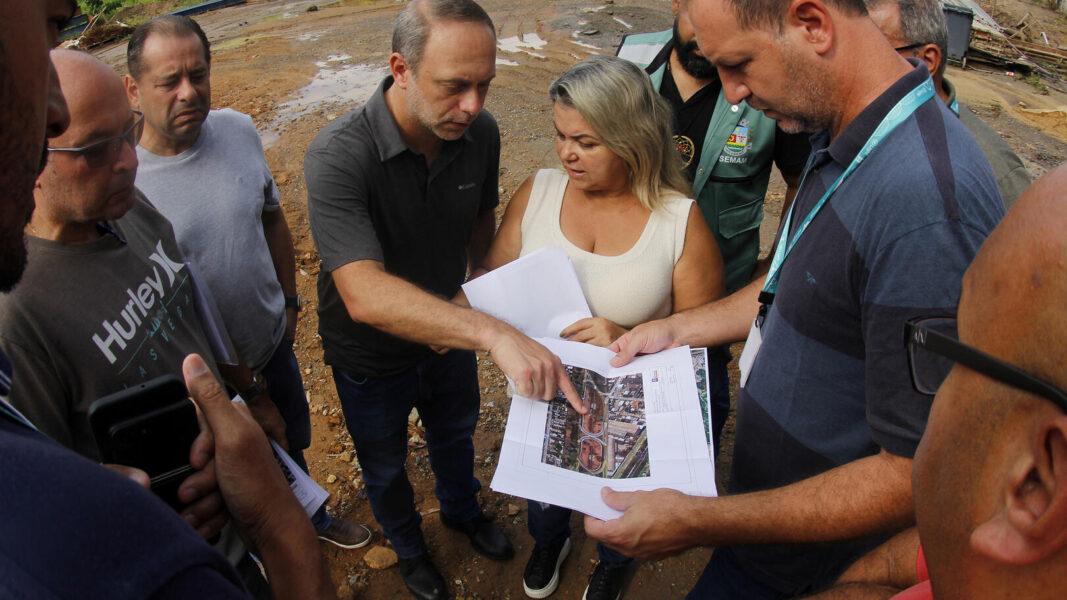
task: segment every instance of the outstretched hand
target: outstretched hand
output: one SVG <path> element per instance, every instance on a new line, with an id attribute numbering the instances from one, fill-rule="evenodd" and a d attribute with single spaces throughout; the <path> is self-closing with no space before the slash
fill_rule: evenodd
<path id="1" fill-rule="evenodd" d="M 502 333 L 497 341 L 489 349 L 492 358 L 505 374 L 514 382 L 517 394 L 525 397 L 550 401 L 555 397 L 557 389 L 561 390 L 573 408 L 581 415 L 588 412 L 569 377 L 559 358 L 542 345 L 514 329 L 509 329 Z"/>
<path id="2" fill-rule="evenodd" d="M 625 513 L 617 519 L 605 521 L 586 515 L 584 521 L 587 535 L 600 541 L 626 555 L 643 561 L 656 560 L 675 555 L 699 543 L 693 539 L 693 529 L 687 526 L 685 516 L 690 514 L 688 504 L 693 498 L 672 489 L 660 489 L 652 491 L 620 492 L 604 487 L 601 491 L 602 499 L 610 507 Z"/>
<path id="3" fill-rule="evenodd" d="M 677 341 L 678 335 L 669 319 L 660 319 L 639 325 L 613 342 L 608 348 L 617 354 L 610 362 L 613 367 L 620 367 L 626 365 L 638 354 L 648 354 L 679 346 Z"/>

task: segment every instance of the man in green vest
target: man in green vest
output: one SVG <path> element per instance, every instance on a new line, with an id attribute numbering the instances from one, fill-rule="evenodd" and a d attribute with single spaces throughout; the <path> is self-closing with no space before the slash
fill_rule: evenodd
<path id="1" fill-rule="evenodd" d="M 645 68 L 656 87 L 672 107 L 676 145 L 682 155 L 685 172 L 693 187 L 693 194 L 722 251 L 726 291 L 730 294 L 748 283 L 756 270 L 760 246 L 759 228 L 763 217 L 763 205 L 773 162 L 777 165 L 787 185 L 782 214 L 787 211 L 797 190 L 800 176 L 810 151 L 807 133 L 787 134 L 778 128 L 775 121 L 745 103 L 733 104 L 726 100 L 714 66 L 700 53 L 686 9 L 689 0 L 672 0 L 672 11 L 676 18 L 672 30 L 625 36 L 616 54 Z M 709 394 L 712 407 L 714 445 L 717 455 L 720 433 L 729 411 L 729 385 L 726 369 L 730 356 L 726 347 L 709 349 Z"/>

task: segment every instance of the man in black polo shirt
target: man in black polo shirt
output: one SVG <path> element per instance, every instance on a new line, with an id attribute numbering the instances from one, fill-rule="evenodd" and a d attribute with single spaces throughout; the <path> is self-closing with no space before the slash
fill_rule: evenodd
<path id="1" fill-rule="evenodd" d="M 467 533 L 476 551 L 492 559 L 510 559 L 514 549 L 498 527 L 482 513 L 475 496 L 481 484 L 474 478 L 472 436 L 478 417 L 479 393 L 474 349 L 487 350 L 523 396 L 551 399 L 559 385 L 580 411 L 582 405 L 557 357 L 513 328 L 486 315 L 448 302 L 459 290 L 470 264 L 478 264 L 492 238 L 498 195 L 499 133 L 493 117 L 480 109 L 495 71 L 496 33 L 489 16 L 471 0 L 415 0 L 402 11 L 395 25 L 389 75 L 365 106 L 334 121 L 317 136 L 305 158 L 311 230 L 322 260 L 319 282 L 320 333 L 362 469 L 374 515 L 398 554 L 408 589 L 419 598 L 445 597 L 444 582 L 429 560 L 405 467 L 408 412 L 416 406 L 425 426 L 443 524 Z M 428 345 L 457 349 L 438 355 Z"/>

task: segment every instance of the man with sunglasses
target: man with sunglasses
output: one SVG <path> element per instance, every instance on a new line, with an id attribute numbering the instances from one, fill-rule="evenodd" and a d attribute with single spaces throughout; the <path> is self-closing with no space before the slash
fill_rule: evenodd
<path id="1" fill-rule="evenodd" d="M 898 53 L 907 58 L 917 58 L 925 63 L 933 79 L 938 95 L 957 115 L 974 137 L 993 170 L 1006 208 L 1010 208 L 1031 183 L 1031 176 L 1022 161 L 998 133 L 965 106 L 957 101 L 955 87 L 944 76 L 947 64 L 948 29 L 941 2 L 937 0 L 865 0 L 869 15 Z"/>

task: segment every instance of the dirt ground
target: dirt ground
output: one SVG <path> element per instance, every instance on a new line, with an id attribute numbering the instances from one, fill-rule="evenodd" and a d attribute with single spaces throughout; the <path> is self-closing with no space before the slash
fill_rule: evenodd
<path id="1" fill-rule="evenodd" d="M 296 343 L 312 413 L 313 443 L 307 454 L 312 474 L 331 494 L 332 513 L 367 523 L 376 534 L 373 545 L 345 552 L 327 544 L 322 545 L 341 598 L 409 598 L 397 568 L 373 570 L 362 559 L 369 549 L 386 543 L 374 522 L 328 368 L 323 363 L 315 310 L 315 280 L 320 266 L 308 226 L 302 160 L 310 140 L 327 122 L 365 102 L 386 70 L 392 21 L 403 4 L 393 0 L 261 1 L 197 16 L 213 44 L 214 107 L 229 107 L 252 115 L 263 136 L 268 163 L 275 175 L 296 246 L 299 290 L 306 302 Z M 503 204 L 526 176 L 544 166 L 556 164 L 546 87 L 567 66 L 592 53 L 612 53 L 625 33 L 667 29 L 672 21 L 667 0 L 563 0 L 547 3 L 512 0 L 482 0 L 495 20 L 501 42 L 497 72 L 486 106 L 499 121 L 502 138 L 500 193 Z M 521 576 L 533 542 L 526 533 L 526 502 L 488 490 L 502 438 L 508 405 L 503 376 L 487 356 L 479 356 L 483 406 L 475 442 L 475 474 L 483 482 L 482 503 L 487 512 L 496 515 L 516 547 L 517 558 L 503 564 L 489 561 L 472 552 L 465 538 L 440 524 L 422 431 L 412 423 L 408 467 L 430 549 L 455 598 L 522 598 Z M 1034 86 L 1003 73 L 950 68 L 948 75 L 957 85 L 960 99 L 1001 133 L 1037 177 L 1067 158 L 1067 96 L 1055 91 L 1042 96 Z M 670 559 L 634 566 L 625 594 L 629 599 L 682 597 L 701 572 L 711 550 L 698 549 Z M 558 598 L 580 598 L 596 556 L 594 543 L 586 538 L 577 515 L 572 523 L 574 549 L 563 570 Z M 1008 22 L 1026 14 L 1053 38 L 1066 41 L 1064 18 L 1038 5 L 1018 0 L 999 0 L 994 14 Z M 783 184 L 776 175 L 768 196 L 763 249 L 769 248 L 780 212 Z M 95 53 L 124 72 L 125 41 L 96 49 Z M 723 492 L 732 447 L 732 422 L 727 424 L 723 454 L 717 467 Z"/>

